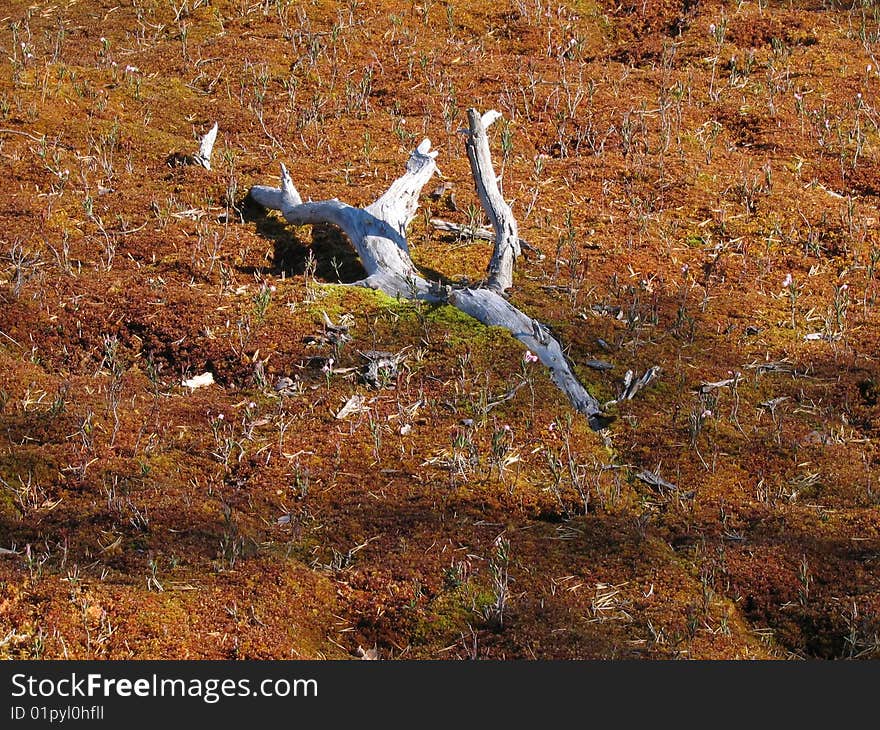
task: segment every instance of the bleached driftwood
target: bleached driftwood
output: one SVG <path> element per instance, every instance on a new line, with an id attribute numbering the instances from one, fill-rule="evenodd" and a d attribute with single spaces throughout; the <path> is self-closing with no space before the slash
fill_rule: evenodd
<path id="1" fill-rule="evenodd" d="M 412 154 L 407 164 L 406 173 L 395 181 L 383 196 L 366 208 L 358 208 L 335 199 L 311 202 L 303 202 L 285 166 L 281 165 L 281 188 L 253 186 L 250 191 L 251 198 L 264 207 L 281 211 L 286 220 L 296 225 L 331 223 L 342 230 L 355 248 L 368 277 L 357 284 L 382 290 L 391 295 L 439 303 L 445 299 L 438 294 L 432 294 L 433 287 L 421 276 L 410 258 L 405 231 L 416 212 L 419 192 L 436 170 L 434 159 L 437 153 L 430 150 L 430 141 L 425 139 Z"/>
<path id="2" fill-rule="evenodd" d="M 487 131 L 488 127 L 501 116 L 499 112 L 491 110 L 480 116 L 476 109 L 470 108 L 467 113 L 469 124 L 466 143 L 466 150 L 479 199 L 496 233 L 494 251 L 488 267 L 488 277 L 487 286 L 496 291 L 503 292 L 512 286 L 515 262 L 521 253 L 516 220 L 500 192 L 491 160 Z"/>
<path id="3" fill-rule="evenodd" d="M 443 219 L 435 218 L 431 218 L 429 222 L 436 230 L 454 234 L 461 239 L 467 239 L 494 241 L 496 237 L 494 230 L 483 226 L 474 227 L 466 225 L 457 224 Z M 520 237 L 518 242 L 522 250 L 538 253 L 537 250 Z M 543 259 L 543 255 L 539 255 L 539 259 Z"/>
<path id="4" fill-rule="evenodd" d="M 192 155 L 175 152 L 169 155 L 166 161 L 169 166 L 174 167 L 187 166 L 192 165 L 201 166 L 208 170 L 211 170 L 211 158 L 218 130 L 218 124 L 215 122 L 211 129 L 201 138 L 198 152 Z"/>
<path id="5" fill-rule="evenodd" d="M 200 142 L 200 149 L 193 157 L 194 164 L 200 165 L 211 171 L 211 159 L 213 148 L 215 143 L 218 130 L 218 123 L 215 122 L 211 129 L 203 136 Z"/>
<path id="6" fill-rule="evenodd" d="M 632 400 L 636 394 L 650 383 L 660 373 L 660 366 L 651 366 L 639 379 L 635 379 L 633 371 L 629 370 L 625 373 L 621 392 L 616 401 Z"/>
<path id="7" fill-rule="evenodd" d="M 287 221 L 296 225 L 329 223 L 341 228 L 356 250 L 368 276 L 355 284 L 377 289 L 393 296 L 439 304 L 449 303 L 484 324 L 503 327 L 535 354 L 550 371 L 551 379 L 567 396 L 574 407 L 587 417 L 593 429 L 604 428 L 609 421 L 598 401 L 590 394 L 573 373 L 560 344 L 544 326 L 515 307 L 502 294 L 512 285 L 515 262 L 521 251 L 516 222 L 510 208 L 501 195 L 492 165 L 486 128 L 501 115 L 491 110 L 482 116 L 474 109 L 469 109 L 466 147 L 479 198 L 495 231 L 495 242 L 484 288 L 454 288 L 425 280 L 410 258 L 406 231 L 417 210 L 420 192 L 436 171 L 436 151 L 432 151 L 430 140 L 424 140 L 410 156 L 405 171 L 378 200 L 364 208 L 357 208 L 336 199 L 304 202 L 285 167 L 281 166 L 281 187 L 255 186 L 250 189 L 250 197 L 265 208 L 279 210 Z"/>
<path id="8" fill-rule="evenodd" d="M 454 234 L 462 238 L 467 238 L 487 240 L 491 241 L 495 239 L 495 234 L 493 230 L 482 226 L 474 227 L 458 224 L 438 218 L 431 218 L 429 222 L 437 230 Z"/>

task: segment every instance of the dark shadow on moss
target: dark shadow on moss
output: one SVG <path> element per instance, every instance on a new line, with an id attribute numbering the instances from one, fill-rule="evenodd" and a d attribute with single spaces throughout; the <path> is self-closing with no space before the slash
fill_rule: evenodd
<path id="1" fill-rule="evenodd" d="M 306 242 L 297 235 L 299 229 L 288 224 L 278 216 L 270 213 L 247 197 L 239 205 L 244 221 L 255 224 L 257 234 L 273 242 L 272 267 L 245 266 L 239 269 L 244 273 L 256 273 L 278 275 L 284 274 L 296 276 L 305 274 L 309 265 L 310 253 L 314 260 L 315 269 L 313 275 L 320 280 L 336 283 L 351 283 L 365 278 L 366 274 L 350 242 L 338 229 L 330 225 L 311 225 L 311 243 Z"/>
<path id="2" fill-rule="evenodd" d="M 270 213 L 247 197 L 238 206 L 244 221 L 254 224 L 258 234 L 273 243 L 272 267 L 241 266 L 239 272 L 251 274 L 299 276 L 305 274 L 309 263 L 310 253 L 314 260 L 314 276 L 319 280 L 331 283 L 353 283 L 366 278 L 367 273 L 363 267 L 352 244 L 337 227 L 329 225 L 311 225 L 311 242 L 306 242 L 297 235 L 298 228 L 290 225 L 277 215 Z M 451 285 L 455 282 L 433 269 L 418 265 L 420 273 L 429 280 L 439 282 L 443 285 Z"/>

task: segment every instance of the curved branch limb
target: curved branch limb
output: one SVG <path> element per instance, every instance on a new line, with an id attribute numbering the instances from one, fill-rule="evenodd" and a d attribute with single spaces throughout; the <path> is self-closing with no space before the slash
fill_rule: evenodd
<path id="1" fill-rule="evenodd" d="M 606 427 L 610 421 L 597 399 L 588 392 L 573 373 L 559 343 L 544 327 L 512 305 L 501 294 L 489 289 L 460 289 L 451 293 L 449 300 L 455 307 L 486 325 L 503 327 L 535 354 L 549 370 L 552 381 L 564 392 L 575 409 L 586 416 L 592 428 L 599 430 Z"/>
<path id="2" fill-rule="evenodd" d="M 476 109 L 470 108 L 467 112 L 469 126 L 466 149 L 478 196 L 495 232 L 495 244 L 493 254 L 488 267 L 488 287 L 501 293 L 512 286 L 515 263 L 521 251 L 516 220 L 501 194 L 492 164 L 486 127 L 502 116 L 492 109 L 481 116 Z"/>
<path id="3" fill-rule="evenodd" d="M 441 304 L 446 302 L 445 293 L 420 276 L 403 277 L 397 274 L 385 272 L 378 272 L 353 284 L 356 285 L 378 290 L 392 297 L 409 300 L 417 300 L 432 304 Z"/>
<path id="4" fill-rule="evenodd" d="M 411 154 L 406 166 L 406 173 L 395 180 L 385 193 L 365 210 L 394 229 L 398 235 L 397 244 L 408 253 L 408 245 L 406 239 L 406 230 L 415 215 L 421 190 L 437 170 L 435 159 L 438 153 L 431 149 L 430 140 L 425 139 Z"/>
<path id="5" fill-rule="evenodd" d="M 250 197 L 256 202 L 268 209 L 281 211 L 285 216 L 287 211 L 303 203 L 301 196 L 293 184 L 290 174 L 284 164 L 280 164 L 281 172 L 281 186 L 276 188 L 258 185 L 251 188 L 249 192 Z"/>
<path id="6" fill-rule="evenodd" d="M 481 116 L 481 121 L 484 129 L 489 129 L 487 128 L 503 115 L 496 110 L 489 110 Z"/>
<path id="7" fill-rule="evenodd" d="M 433 154 L 429 152 L 430 143 L 426 140 L 413 155 L 407 167 L 407 172 L 391 186 L 391 190 L 400 189 L 403 195 L 411 197 L 412 203 L 407 199 L 396 205 L 389 199 L 381 206 L 373 205 L 363 210 L 335 199 L 331 200 L 303 202 L 286 168 L 281 165 L 281 182 L 278 188 L 258 185 L 251 188 L 249 194 L 254 201 L 268 209 L 279 210 L 287 221 L 295 225 L 320 224 L 332 224 L 340 228 L 354 246 L 369 277 L 375 276 L 381 279 L 385 274 L 403 281 L 420 277 L 409 255 L 404 229 L 398 227 L 410 219 L 409 206 L 414 211 L 417 204 L 418 193 L 436 169 Z M 390 220 L 380 217 L 387 214 Z"/>

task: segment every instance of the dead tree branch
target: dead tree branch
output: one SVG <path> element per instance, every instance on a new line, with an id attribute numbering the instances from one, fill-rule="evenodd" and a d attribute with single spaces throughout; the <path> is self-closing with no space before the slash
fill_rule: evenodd
<path id="1" fill-rule="evenodd" d="M 512 305 L 502 294 L 512 284 L 515 262 L 521 251 L 516 222 L 510 208 L 501 196 L 491 161 L 486 128 L 501 115 L 491 110 L 482 116 L 474 109 L 469 109 L 466 147 L 479 198 L 495 230 L 494 252 L 489 263 L 486 288 L 453 288 L 428 281 L 421 275 L 410 257 L 406 231 L 416 212 L 420 193 L 437 169 L 430 141 L 425 139 L 410 156 L 405 171 L 378 200 L 364 208 L 358 208 L 334 199 L 304 203 L 285 166 L 281 166 L 280 187 L 255 186 L 250 189 L 251 199 L 268 209 L 279 210 L 287 221 L 295 225 L 330 223 L 340 228 L 353 245 L 368 276 L 355 284 L 380 290 L 392 296 L 438 304 L 451 304 L 486 325 L 503 327 L 533 352 L 550 371 L 551 379 L 565 393 L 576 410 L 585 415 L 594 429 L 604 428 L 609 422 L 600 405 L 575 376 L 560 344 L 545 327 Z"/>
<path id="2" fill-rule="evenodd" d="M 479 199 L 495 231 L 495 244 L 492 258 L 489 263 L 487 287 L 502 293 L 512 286 L 515 263 L 521 252 L 516 221 L 510 208 L 502 197 L 491 160 L 487 131 L 488 127 L 501 116 L 498 112 L 491 110 L 480 116 L 476 109 L 468 109 L 469 128 L 467 132 L 466 150 Z"/>

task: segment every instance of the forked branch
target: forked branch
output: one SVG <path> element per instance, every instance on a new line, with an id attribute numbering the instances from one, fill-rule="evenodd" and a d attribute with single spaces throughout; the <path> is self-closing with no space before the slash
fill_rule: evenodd
<path id="1" fill-rule="evenodd" d="M 494 251 L 489 263 L 486 288 L 451 288 L 427 281 L 419 272 L 410 257 L 406 231 L 416 212 L 421 191 L 437 169 L 430 141 L 425 139 L 410 156 L 405 171 L 380 198 L 366 208 L 357 208 L 335 199 L 304 203 L 283 164 L 280 187 L 255 186 L 250 189 L 251 199 L 269 209 L 279 210 L 287 221 L 295 225 L 329 223 L 339 227 L 352 243 L 368 276 L 357 284 L 381 290 L 389 295 L 435 303 L 447 303 L 487 325 L 503 327 L 533 352 L 550 371 L 551 379 L 567 396 L 574 407 L 586 416 L 594 429 L 604 428 L 609 422 L 600 405 L 574 375 L 559 343 L 545 327 L 512 305 L 502 294 L 512 285 L 515 262 L 521 251 L 516 222 L 511 210 L 501 195 L 492 166 L 486 128 L 501 115 L 491 110 L 482 116 L 474 109 L 469 109 L 466 147 L 478 195 L 495 231 Z"/>

